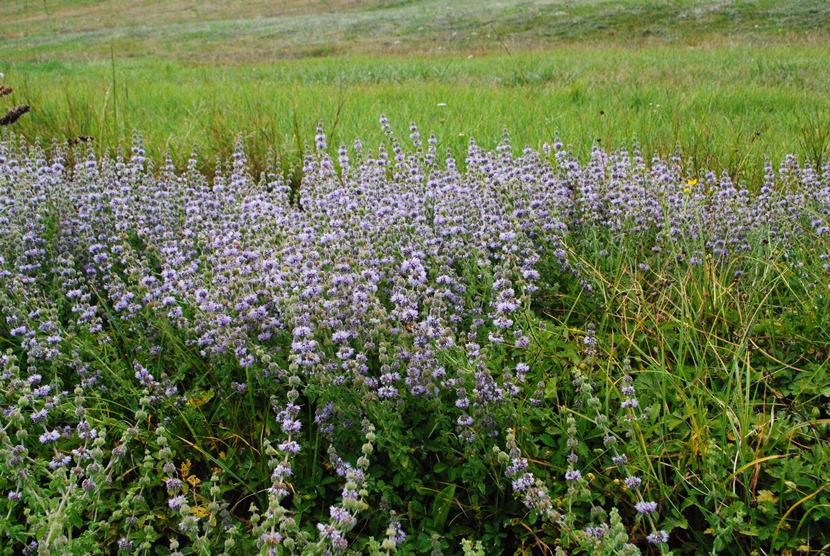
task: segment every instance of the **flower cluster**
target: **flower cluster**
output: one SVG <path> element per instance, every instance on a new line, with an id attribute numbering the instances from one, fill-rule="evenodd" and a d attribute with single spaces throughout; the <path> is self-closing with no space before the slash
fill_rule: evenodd
<path id="1" fill-rule="evenodd" d="M 525 508 L 585 539 L 620 534 L 620 515 L 576 524 L 559 509 L 584 495 L 591 477 L 578 417 L 592 419 L 612 466 L 626 487 L 642 538 L 659 549 L 672 537 L 656 527 L 660 505 L 652 501 L 591 381 L 581 370 L 573 372 L 574 407 L 560 407 L 562 464 L 552 475 L 561 485 L 545 480 L 520 449 L 512 415 L 545 407 L 550 379 L 530 356 L 542 311 L 536 311 L 559 279 L 578 284 L 580 295 L 591 296 L 602 279 L 594 263 L 637 244 L 635 270 L 650 278 L 666 267 L 726 268 L 757 246 L 823 236 L 830 228 L 830 167 L 815 169 L 788 158 L 756 192 L 713 173 L 690 179 L 678 159 L 645 161 L 639 152 L 593 150 L 587 162 L 575 159 L 559 140 L 540 149 L 514 150 L 507 136 L 493 153 L 470 141 L 464 168 L 452 157 L 441 161 L 435 137 L 424 140 L 414 123 L 409 130 L 410 147 L 401 144 L 382 117 L 387 143 L 375 150 L 341 147 L 333 160 L 323 128 L 318 128 L 299 183 L 291 185 L 275 167 L 251 177 L 242 145 L 211 177 L 198 172 L 195 153 L 181 172 L 168 159 L 157 168 L 147 157 L 137 134 L 130 152 L 97 158 L 93 150 L 44 149 L 12 137 L 0 140 L 0 334 L 4 347 L 0 385 L 1 510 L 28 524 L 9 533 L 16 550 L 28 553 L 92 552 L 93 538 L 109 538 L 122 554 L 164 547 L 175 555 L 184 541 L 204 552 L 216 540 L 228 554 L 243 546 L 267 554 L 299 552 L 344 553 L 355 546 L 350 535 L 374 518 L 370 498 L 389 486 L 370 479 L 381 442 L 377 415 L 403 414 L 415 399 L 423 407 L 440 407 L 443 430 L 459 442 L 458 453 L 467 454 L 485 444 L 495 448 L 504 475 Z M 332 472 L 343 487 L 315 490 L 327 503 L 311 512 L 294 484 L 308 471 L 300 462 Z M 630 368 L 625 368 L 619 393 L 619 426 L 634 436 L 641 414 Z M 383 512 L 379 546 L 390 554 L 409 541 L 404 513 Z M 227 427 L 227 417 L 261 419 L 245 439 Z M 587 361 L 600 356 L 595 332 L 589 328 L 580 346 Z M 228 463 L 230 438 L 248 466 L 241 470 Z M 353 396 L 349 407 L 326 396 L 334 389 Z M 200 459 L 201 480 L 183 455 L 186 449 Z M 268 484 L 244 484 L 260 466 Z M 93 509 L 103 499 L 115 500 L 104 517 Z"/>

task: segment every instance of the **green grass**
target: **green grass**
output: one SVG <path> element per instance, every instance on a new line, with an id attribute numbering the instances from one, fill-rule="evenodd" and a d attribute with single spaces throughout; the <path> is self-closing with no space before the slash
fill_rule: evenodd
<path id="1" fill-rule="evenodd" d="M 822 162 L 828 151 L 830 120 L 830 59 L 830 5 L 817 1 L 699 2 L 634 1 L 623 4 L 594 0 L 573 3 L 510 0 L 481 9 L 481 2 L 357 2 L 342 0 L 315 3 L 211 2 L 9 2 L 0 7 L 0 68 L 15 91 L 8 103 L 28 103 L 33 109 L 14 128 L 24 136 L 64 142 L 91 135 L 100 150 L 128 144 L 132 129 L 142 130 L 153 157 L 169 151 L 179 164 L 196 147 L 209 167 L 216 156 L 226 156 L 240 133 L 256 168 L 261 168 L 270 147 L 279 152 L 286 167 L 297 167 L 301 148 L 312 138 L 315 124 L 321 120 L 336 144 L 360 138 L 374 145 L 382 136 L 376 120 L 385 112 L 403 137 L 411 120 L 418 123 L 423 133 L 436 133 L 443 149 L 462 159 L 469 137 L 493 147 L 507 127 L 515 144 L 536 146 L 551 140 L 556 132 L 582 156 L 596 143 L 610 148 L 638 142 L 646 155 L 672 153 L 678 144 L 695 171 L 705 167 L 757 182 L 765 159 L 776 161 L 791 151 Z"/>

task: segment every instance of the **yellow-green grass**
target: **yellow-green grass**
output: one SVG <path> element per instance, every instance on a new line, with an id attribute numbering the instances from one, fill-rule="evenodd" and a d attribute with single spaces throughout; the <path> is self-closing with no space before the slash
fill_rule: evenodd
<path id="1" fill-rule="evenodd" d="M 436 133 L 440 146 L 461 157 L 470 137 L 493 147 L 507 127 L 516 146 L 538 146 L 557 133 L 583 156 L 593 143 L 613 147 L 637 141 L 646 154 L 670 154 L 678 143 L 693 169 L 704 167 L 757 177 L 765 158 L 776 161 L 790 151 L 813 157 L 827 150 L 826 130 L 830 120 L 830 46 L 800 44 L 764 48 L 659 46 L 645 48 L 566 46 L 543 52 L 475 57 L 349 57 L 215 67 L 149 59 L 118 59 L 111 61 L 31 63 L 19 62 L 1 64 L 6 83 L 16 88 L 10 103 L 28 103 L 33 109 L 13 129 L 31 138 L 39 137 L 64 141 L 90 135 L 101 148 L 127 144 L 133 129 L 141 130 L 152 154 L 157 155 L 168 149 L 179 162 L 195 147 L 208 158 L 228 154 L 238 133 L 244 137 L 252 161 L 261 162 L 270 146 L 288 163 L 295 162 L 300 143 L 309 144 L 317 121 L 324 122 L 333 146 L 359 138 L 372 145 L 381 138 L 378 116 L 385 112 L 404 138 L 410 120 L 418 123 L 423 133 Z"/>
<path id="2" fill-rule="evenodd" d="M 238 134 L 243 137 L 255 168 L 261 168 L 269 148 L 277 151 L 286 167 L 297 168 L 300 151 L 311 142 L 316 122 L 323 121 L 334 147 L 360 138 L 372 146 L 382 139 L 377 117 L 384 112 L 404 139 L 411 120 L 418 123 L 423 134 L 436 133 L 441 148 L 462 160 L 470 137 L 491 148 L 508 128 L 515 145 L 538 147 L 558 133 L 582 157 L 594 143 L 611 148 L 638 142 L 646 156 L 671 154 L 678 144 L 692 171 L 708 168 L 757 182 L 766 159 L 776 162 L 790 151 L 818 163 L 827 158 L 830 128 L 830 4 L 821 0 L 767 0 L 720 2 L 705 0 L 611 2 L 606 0 L 394 1 L 390 0 L 246 1 L 129 0 L 37 1 L 16 0 L 0 4 L 0 70 L 15 93 L 0 100 L 0 109 L 24 103 L 33 109 L 11 128 L 31 139 L 65 142 L 89 135 L 99 150 L 128 145 L 133 128 L 141 131 L 154 158 L 168 150 L 179 164 L 197 147 L 209 169 L 216 157 L 228 155 Z"/>

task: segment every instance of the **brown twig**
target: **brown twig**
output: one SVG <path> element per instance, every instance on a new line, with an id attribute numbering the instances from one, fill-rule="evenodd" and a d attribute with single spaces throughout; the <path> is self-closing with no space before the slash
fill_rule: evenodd
<path id="1" fill-rule="evenodd" d="M 31 110 L 28 105 L 19 105 L 12 108 L 4 117 L 0 118 L 0 126 L 10 125 L 16 122 L 19 118 Z"/>
<path id="2" fill-rule="evenodd" d="M 81 135 L 74 138 L 70 138 L 68 141 L 69 145 L 76 145 L 82 143 L 88 143 L 94 141 L 94 137 L 85 135 Z"/>

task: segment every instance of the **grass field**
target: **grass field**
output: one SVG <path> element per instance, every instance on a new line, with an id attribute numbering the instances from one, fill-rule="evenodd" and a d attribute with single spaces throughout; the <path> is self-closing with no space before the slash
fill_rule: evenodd
<path id="1" fill-rule="evenodd" d="M 38 59 L 108 57 L 112 47 L 121 57 L 148 56 L 210 62 L 248 62 L 303 57 L 361 53 L 366 54 L 468 52 L 543 47 L 559 43 L 592 41 L 628 44 L 669 41 L 690 44 L 744 41 L 760 46 L 769 40 L 788 41 L 794 38 L 826 33 L 830 9 L 822 0 L 758 0 L 722 1 L 700 0 L 630 0 L 623 2 L 604 0 L 457 0 L 451 3 L 432 0 L 357 0 L 302 1 L 232 0 L 225 2 L 203 2 L 191 0 L 29 1 L 11 0 L 0 6 L 0 32 L 4 38 L 3 50 Z"/>
<path id="2" fill-rule="evenodd" d="M 281 154 L 285 167 L 297 167 L 298 154 L 321 120 L 335 144 L 359 137 L 373 143 L 381 138 L 378 116 L 385 112 L 399 132 L 415 120 L 425 133 L 435 133 L 441 146 L 461 159 L 471 136 L 484 146 L 494 146 L 507 128 L 516 144 L 538 147 L 558 133 L 584 157 L 594 143 L 611 148 L 638 142 L 646 154 L 670 155 L 678 144 L 693 170 L 705 167 L 757 182 L 764 159 L 777 160 L 790 151 L 821 163 L 830 145 L 830 44 L 830 10 L 825 2 L 633 2 L 622 4 L 594 0 L 580 3 L 548 2 L 480 2 L 400 2 L 232 3 L 164 2 L 9 2 L 0 7 L 0 68 L 15 91 L 9 103 L 28 103 L 33 109 L 14 129 L 32 139 L 71 141 L 82 135 L 92 137 L 101 148 L 127 144 L 133 129 L 141 130 L 155 158 L 168 149 L 179 164 L 197 147 L 209 166 L 216 155 L 228 156 L 237 134 L 243 135 L 255 168 L 261 167 L 269 147 Z"/>

